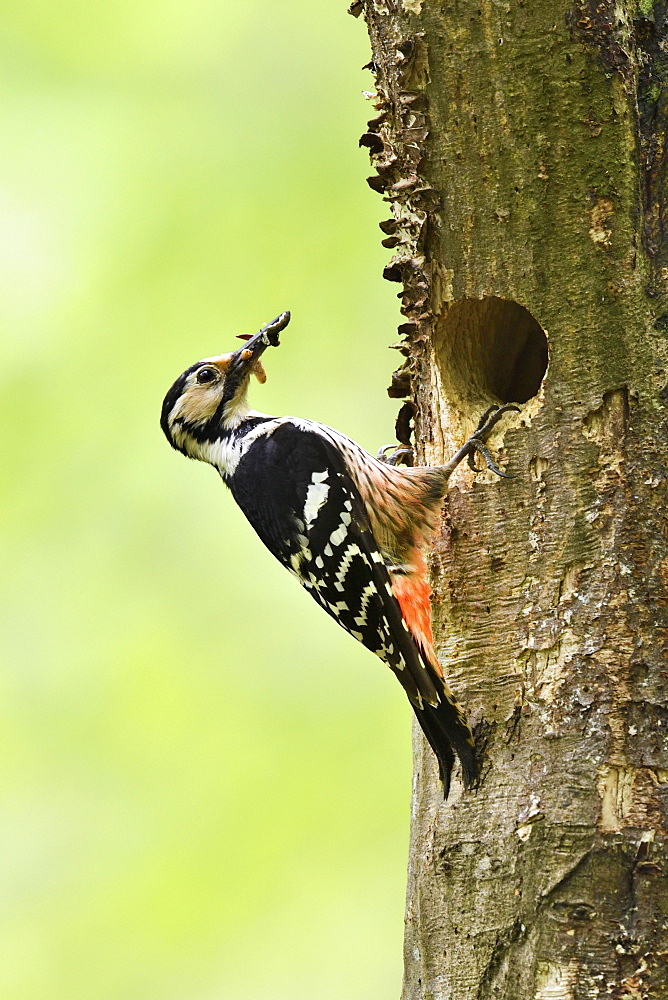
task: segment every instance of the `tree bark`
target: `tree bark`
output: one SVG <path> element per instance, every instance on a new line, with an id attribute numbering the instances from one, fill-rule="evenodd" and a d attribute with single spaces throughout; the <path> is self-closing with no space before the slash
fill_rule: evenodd
<path id="1" fill-rule="evenodd" d="M 364 11 L 372 43 L 377 113 L 361 141 L 371 152 L 376 172 L 369 182 L 392 206 L 392 218 L 380 225 L 396 253 L 384 275 L 403 284 L 400 350 L 406 359 L 389 392 L 407 400 L 398 420 L 398 437 L 407 441 L 411 417 L 418 462 L 440 464 L 460 445 L 488 404 L 517 400 L 522 414 L 505 419 L 490 446 L 515 479 L 461 470 L 453 480 L 432 562 L 435 636 L 443 664 L 475 727 L 485 766 L 479 791 L 464 793 L 457 781 L 446 804 L 438 788 L 435 760 L 417 731 L 406 925 L 404 1000 L 583 1000 L 587 998 L 668 998 L 668 691 L 668 524 L 666 519 L 668 367 L 666 144 L 668 55 L 667 3 L 648 0 L 581 0 L 570 6 L 562 0 L 357 0 L 351 12 Z"/>

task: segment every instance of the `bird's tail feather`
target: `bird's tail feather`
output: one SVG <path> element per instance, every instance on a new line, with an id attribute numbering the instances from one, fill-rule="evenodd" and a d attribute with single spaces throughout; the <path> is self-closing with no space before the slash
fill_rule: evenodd
<path id="1" fill-rule="evenodd" d="M 413 706 L 418 721 L 426 737 L 438 760 L 440 776 L 446 799 L 449 791 L 451 774 L 456 754 L 460 761 L 462 769 L 462 778 L 465 789 L 476 786 L 479 774 L 479 768 L 472 734 L 461 709 L 443 679 L 428 664 L 427 668 L 440 695 L 440 702 L 435 706 L 424 703 L 422 707 Z"/>

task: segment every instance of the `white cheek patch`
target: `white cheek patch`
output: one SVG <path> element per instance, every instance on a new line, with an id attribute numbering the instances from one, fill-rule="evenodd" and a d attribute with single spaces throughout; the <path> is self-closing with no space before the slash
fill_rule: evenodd
<path id="1" fill-rule="evenodd" d="M 207 386 L 191 386 L 186 389 L 177 402 L 172 412 L 171 419 L 178 417 L 190 424 L 197 424 L 202 423 L 213 417 L 221 400 L 223 388 L 220 382 Z"/>

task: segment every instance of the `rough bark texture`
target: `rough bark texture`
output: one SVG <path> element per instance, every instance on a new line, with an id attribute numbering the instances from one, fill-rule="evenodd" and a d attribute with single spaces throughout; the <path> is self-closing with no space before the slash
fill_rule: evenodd
<path id="1" fill-rule="evenodd" d="M 464 794 L 457 783 L 447 804 L 441 800 L 433 757 L 417 734 L 406 931 L 404 1000 L 581 1000 L 592 997 L 668 999 L 668 691 L 668 524 L 666 519 L 668 368 L 666 129 L 668 42 L 666 2 L 542 0 L 357 0 L 352 13 L 364 11 L 371 36 L 378 112 L 361 141 L 370 148 L 376 172 L 369 183 L 391 203 L 393 217 L 381 226 L 396 254 L 385 275 L 403 284 L 401 345 L 407 363 L 394 379 L 391 394 L 407 399 L 397 427 L 404 441 L 414 412 L 417 459 L 433 465 L 452 453 L 489 402 L 520 400 L 522 415 L 507 420 L 490 444 L 516 478 L 510 482 L 463 470 L 453 482 L 433 556 L 434 618 L 439 653 L 487 751 L 480 791 Z"/>

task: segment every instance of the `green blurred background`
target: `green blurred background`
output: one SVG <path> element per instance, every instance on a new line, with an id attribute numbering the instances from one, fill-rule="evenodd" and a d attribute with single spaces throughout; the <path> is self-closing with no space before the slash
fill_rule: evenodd
<path id="1" fill-rule="evenodd" d="M 281 348 L 266 359 L 270 380 L 252 395 L 260 410 L 308 416 L 336 425 L 372 450 L 392 439 L 396 405 L 386 398 L 398 312 L 392 288 L 380 279 L 384 259 L 377 223 L 387 212 L 364 182 L 370 165 L 356 142 L 372 109 L 360 92 L 372 87 L 365 25 L 345 15 L 346 0 L 76 2 L 72 0 L 5 0 L 1 17 L 2 150 L 0 184 L 2 455 L 1 887 L 0 996 L 5 1000 L 314 1000 L 385 1000 L 399 993 L 410 777 L 410 712 L 399 687 L 382 665 L 335 626 L 261 546 L 211 468 L 189 463 L 169 448 L 157 425 L 162 395 L 181 370 L 198 358 L 231 349 L 236 332 L 252 331 L 286 307 L 294 314 Z"/>

